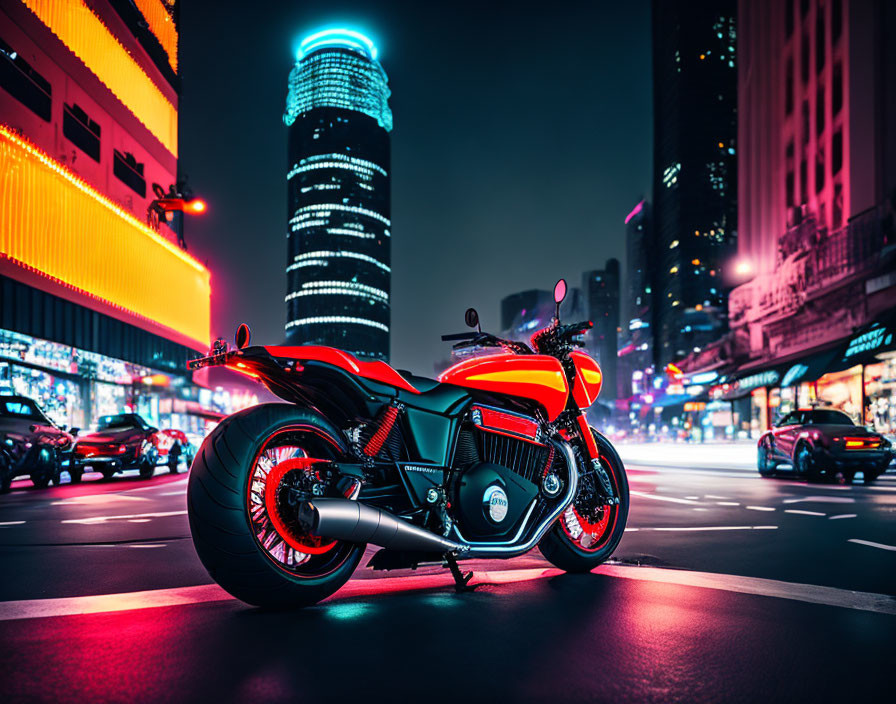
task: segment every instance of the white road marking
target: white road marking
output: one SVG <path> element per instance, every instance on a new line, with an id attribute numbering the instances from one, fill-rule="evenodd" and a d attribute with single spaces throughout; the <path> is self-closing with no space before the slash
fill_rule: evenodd
<path id="1" fill-rule="evenodd" d="M 826 513 L 812 511 L 793 509 L 785 509 L 784 512 L 786 513 L 803 515 L 816 516 L 826 516 Z"/>
<path id="2" fill-rule="evenodd" d="M 699 511 L 704 512 L 709 510 L 708 508 L 700 507 L 695 507 L 691 509 L 694 511 Z"/>
<path id="3" fill-rule="evenodd" d="M 51 502 L 51 505 L 105 505 L 125 501 L 146 501 L 150 500 L 142 497 L 134 497 L 116 493 L 106 493 L 102 494 L 95 494 L 73 497 Z"/>
<path id="4" fill-rule="evenodd" d="M 68 524 L 74 524 L 91 525 L 100 524 L 109 521 L 148 518 L 158 518 L 183 515 L 187 515 L 187 511 L 181 511 L 163 512 L 139 514 L 110 516 L 99 516 L 76 519 L 70 519 L 62 520 L 61 523 Z"/>
<path id="5" fill-rule="evenodd" d="M 23 521 L 14 521 L 0 522 L 0 526 L 6 526 L 21 525 L 25 523 L 25 521 L 21 520 Z"/>
<path id="6" fill-rule="evenodd" d="M 776 509 L 772 507 L 758 506 L 748 505 L 744 507 L 749 510 L 772 512 L 776 510 Z"/>
<path id="7" fill-rule="evenodd" d="M 793 504 L 806 502 L 819 503 L 829 503 L 850 504 L 855 503 L 855 499 L 851 497 L 829 496 L 810 496 L 803 498 L 787 499 L 782 502 L 785 504 Z"/>
<path id="8" fill-rule="evenodd" d="M 145 486 L 129 489 L 123 490 L 128 493 L 148 491 L 174 486 L 188 482 L 188 475 L 180 479 L 167 482 L 162 482 L 147 486 Z"/>
<path id="9" fill-rule="evenodd" d="M 831 516 L 830 515 L 829 520 L 856 518 L 858 514 L 839 514 L 837 515 Z"/>
<path id="10" fill-rule="evenodd" d="M 128 548 L 135 549 L 142 549 L 161 548 L 166 547 L 166 543 L 146 543 L 144 544 L 132 544 L 127 546 Z"/>
<path id="11" fill-rule="evenodd" d="M 150 522 L 151 519 L 147 518 L 137 518 L 133 519 L 129 519 L 128 522 L 133 523 L 145 523 Z"/>
<path id="12" fill-rule="evenodd" d="M 717 505 L 724 506 L 740 506 L 740 502 L 724 501 L 716 501 Z"/>
<path id="13" fill-rule="evenodd" d="M 743 530 L 769 530 L 778 529 L 779 526 L 763 525 L 761 526 L 699 526 L 677 527 L 645 527 L 640 529 L 647 531 L 681 532 L 704 531 L 720 531 Z"/>
<path id="14" fill-rule="evenodd" d="M 896 615 L 896 598 L 885 595 L 751 577 L 662 568 L 621 565 L 603 565 L 592 571 L 596 574 L 608 577 L 709 589 L 792 600 L 871 612 Z M 236 600 L 216 584 L 104 595 L 0 602 L 0 621 L 4 621 L 103 613 Z M 449 587 L 454 583 L 450 575 L 435 574 L 351 580 L 329 601 L 384 593 L 390 591 L 405 592 L 420 588 Z M 473 584 L 495 584 L 528 581 L 556 576 L 563 573 L 551 567 L 475 573 Z"/>
<path id="15" fill-rule="evenodd" d="M 713 589 L 785 599 L 892 615 L 896 615 L 896 599 L 888 595 L 854 591 L 816 585 L 801 584 L 761 578 L 650 567 L 635 567 L 611 565 L 604 565 L 596 569 L 595 573 L 624 578 Z"/>
<path id="16" fill-rule="evenodd" d="M 880 549 L 888 551 L 896 551 L 896 546 L 888 545 L 875 542 L 858 539 L 849 539 L 848 542 L 863 545 Z"/>
<path id="17" fill-rule="evenodd" d="M 698 500 L 699 498 L 699 496 L 693 495 L 689 496 L 683 497 L 690 500 Z"/>
<path id="18" fill-rule="evenodd" d="M 695 501 L 681 498 L 664 496 L 655 494 L 637 491 L 630 491 L 631 494 L 644 498 L 661 501 L 691 505 L 698 503 Z"/>
<path id="19" fill-rule="evenodd" d="M 729 497 L 716 495 L 710 494 L 706 494 L 704 498 L 709 499 L 725 500 Z"/>
<path id="20" fill-rule="evenodd" d="M 184 490 L 178 490 L 180 491 L 174 491 L 161 493 L 158 495 L 164 497 L 171 496 L 186 496 L 186 494 Z"/>

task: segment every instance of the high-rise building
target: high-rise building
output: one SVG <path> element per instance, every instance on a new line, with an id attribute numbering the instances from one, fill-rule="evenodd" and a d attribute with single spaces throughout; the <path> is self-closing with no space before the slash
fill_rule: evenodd
<path id="1" fill-rule="evenodd" d="M 653 365 L 652 322 L 652 290 L 649 275 L 651 235 L 651 205 L 645 200 L 640 200 L 625 218 L 626 246 L 626 270 L 623 300 L 621 304 L 622 316 L 620 342 L 618 354 L 618 367 L 620 398 L 632 396 L 632 376 L 637 373 L 643 379 L 643 371 Z"/>
<path id="2" fill-rule="evenodd" d="M 618 340 L 620 320 L 620 265 L 618 259 L 609 259 L 604 269 L 588 271 L 583 274 L 582 285 L 583 305 L 586 316 L 593 324 L 592 330 L 585 335 L 586 344 L 599 363 L 603 374 L 602 399 L 618 399 L 617 368 Z"/>
<path id="3" fill-rule="evenodd" d="M 391 224 L 390 217 L 390 138 L 392 126 L 387 77 L 377 59 L 377 50 L 370 39 L 352 30 L 325 30 L 311 34 L 302 41 L 296 63 L 291 72 L 284 121 L 289 127 L 288 211 L 287 312 L 286 334 L 289 343 L 333 346 L 362 357 L 388 360 L 390 339 Z"/>
<path id="4" fill-rule="evenodd" d="M 736 242 L 737 214 L 737 113 L 736 0 L 655 0 L 653 7 L 654 152 L 653 265 L 653 319 L 656 360 L 661 367 L 719 338 L 727 328 L 726 294 L 723 279 Z"/>
<path id="5" fill-rule="evenodd" d="M 155 199 L 154 184 L 166 191 L 177 179 L 179 94 L 177 6 L 174 1 L 69 0 L 62 2 L 11 0 L 0 7 L 0 393 L 14 392 L 32 397 L 58 422 L 84 427 L 100 415 L 130 410 L 142 413 L 152 423 L 192 429 L 185 417 L 171 418 L 198 390 L 190 385 L 185 361 L 208 351 L 210 320 L 210 275 L 205 266 L 177 245 L 178 236 L 164 221 L 156 228 L 147 225 L 147 210 Z"/>

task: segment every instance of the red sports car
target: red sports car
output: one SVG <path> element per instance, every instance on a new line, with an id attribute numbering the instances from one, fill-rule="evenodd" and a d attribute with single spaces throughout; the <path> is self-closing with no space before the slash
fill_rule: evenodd
<path id="1" fill-rule="evenodd" d="M 172 473 L 176 473 L 181 457 L 185 458 L 188 468 L 192 461 L 193 449 L 185 434 L 177 430 L 160 430 L 151 426 L 138 414 L 118 414 L 100 417 L 96 432 L 87 435 L 79 436 L 74 447 L 69 471 L 72 482 L 79 482 L 86 468 L 91 467 L 108 479 L 117 472 L 130 469 L 138 469 L 142 478 L 152 477 L 157 464 L 166 464 Z"/>
<path id="2" fill-rule="evenodd" d="M 826 477 L 850 484 L 860 470 L 866 484 L 874 481 L 885 471 L 895 456 L 890 443 L 884 436 L 855 425 L 847 414 L 834 409 L 809 409 L 794 410 L 779 420 L 772 429 L 761 436 L 758 442 L 758 467 L 760 474 L 768 476 L 775 473 L 779 464 L 789 464 L 794 473 L 811 479 Z"/>

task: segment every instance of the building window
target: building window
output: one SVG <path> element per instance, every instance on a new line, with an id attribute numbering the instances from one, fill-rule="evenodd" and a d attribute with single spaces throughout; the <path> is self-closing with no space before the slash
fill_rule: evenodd
<path id="1" fill-rule="evenodd" d="M 843 159 L 843 141 L 842 130 L 838 130 L 832 137 L 832 174 L 835 175 L 841 171 Z"/>
<path id="2" fill-rule="evenodd" d="M 815 189 L 816 193 L 821 191 L 824 187 L 825 183 L 825 173 L 824 150 L 820 145 L 816 152 L 815 175 Z"/>
<path id="3" fill-rule="evenodd" d="M 113 150 L 113 172 L 116 177 L 125 184 L 142 197 L 146 197 L 146 182 L 144 176 L 144 164 L 138 163 L 133 155 L 129 153 L 122 153 L 117 150 Z"/>
<path id="4" fill-rule="evenodd" d="M 809 77 L 810 51 L 810 44 L 808 36 L 804 31 L 801 38 L 801 75 L 802 83 L 807 84 Z"/>
<path id="5" fill-rule="evenodd" d="M 786 38 L 788 39 L 792 36 L 794 28 L 794 5 L 790 2 L 784 2 L 782 4 L 785 10 L 785 24 Z"/>
<path id="6" fill-rule="evenodd" d="M 832 0 L 831 7 L 831 18 L 832 46 L 836 45 L 842 33 L 842 0 Z"/>
<path id="7" fill-rule="evenodd" d="M 832 228 L 838 228 L 842 225 L 843 219 L 843 188 L 841 183 L 835 183 L 834 188 L 834 198 L 832 208 Z"/>
<path id="8" fill-rule="evenodd" d="M 807 173 L 807 163 L 804 157 L 801 162 L 800 167 L 800 203 L 806 203 L 808 200 Z"/>
<path id="9" fill-rule="evenodd" d="M 793 113 L 794 95 L 794 78 L 793 74 L 794 70 L 793 62 L 793 58 L 788 58 L 786 66 L 785 91 L 785 114 L 789 116 Z"/>
<path id="10" fill-rule="evenodd" d="M 93 120 L 76 104 L 71 105 L 65 104 L 63 119 L 63 135 L 95 161 L 100 162 L 100 138 L 101 130 L 100 125 Z"/>
<path id="11" fill-rule="evenodd" d="M 804 18 L 808 15 L 811 3 L 810 0 L 800 0 L 800 7 L 801 17 Z"/>
<path id="12" fill-rule="evenodd" d="M 820 8 L 816 14 L 816 73 L 820 73 L 823 69 L 825 64 L 826 56 L 825 50 L 826 46 L 825 28 L 824 19 L 823 8 Z"/>
<path id="13" fill-rule="evenodd" d="M 809 107 L 808 100 L 804 99 L 801 106 L 801 132 L 802 144 L 804 145 L 808 144 L 810 129 Z"/>
<path id="14" fill-rule="evenodd" d="M 788 170 L 786 177 L 785 204 L 788 208 L 794 206 L 794 171 Z"/>
<path id="15" fill-rule="evenodd" d="M 842 108 L 843 100 L 843 89 L 842 66 L 839 62 L 834 65 L 832 81 L 832 115 L 837 116 Z"/>
<path id="16" fill-rule="evenodd" d="M 823 86 L 819 86 L 816 95 L 816 134 L 821 135 L 824 130 L 825 124 L 825 92 Z"/>
<path id="17" fill-rule="evenodd" d="M 51 118 L 51 84 L 2 39 L 0 39 L 0 84 L 7 92 L 41 118 L 49 122 Z"/>

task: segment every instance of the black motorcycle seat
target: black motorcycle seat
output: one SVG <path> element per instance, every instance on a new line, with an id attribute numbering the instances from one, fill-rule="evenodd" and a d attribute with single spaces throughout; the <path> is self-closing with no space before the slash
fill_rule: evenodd
<path id="1" fill-rule="evenodd" d="M 422 394 L 426 393 L 436 388 L 440 385 L 440 382 L 437 380 L 415 375 L 407 370 L 397 369 L 396 371 L 413 387 Z"/>
<path id="2" fill-rule="evenodd" d="M 409 406 L 435 413 L 447 413 L 460 401 L 468 397 L 466 391 L 460 387 L 454 385 L 442 383 L 437 380 L 412 374 L 406 370 L 396 370 L 405 380 L 417 390 L 420 394 L 413 394 L 399 389 L 398 398 Z"/>

